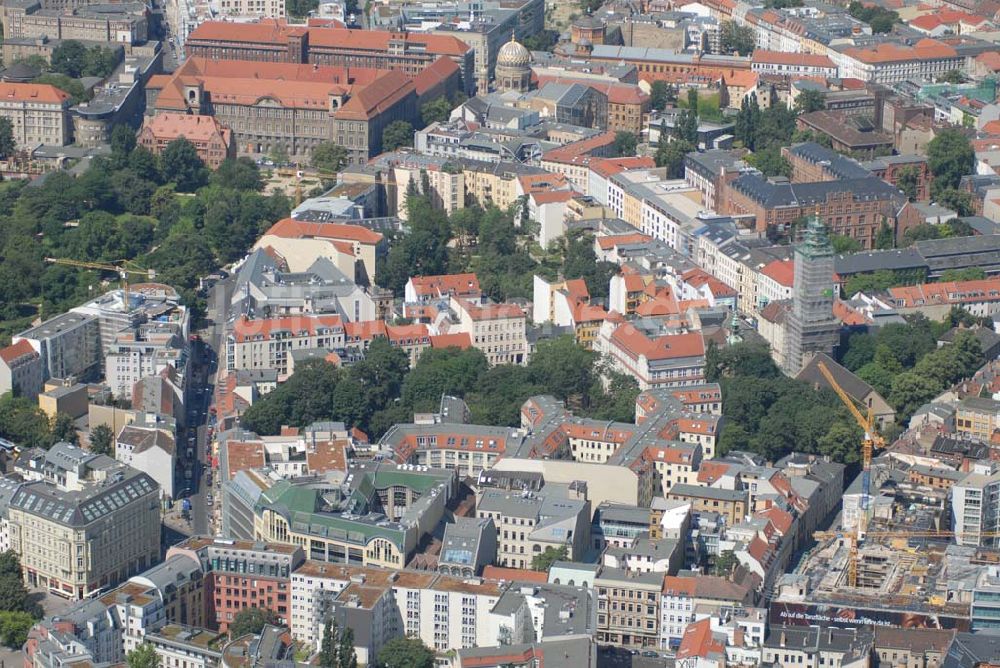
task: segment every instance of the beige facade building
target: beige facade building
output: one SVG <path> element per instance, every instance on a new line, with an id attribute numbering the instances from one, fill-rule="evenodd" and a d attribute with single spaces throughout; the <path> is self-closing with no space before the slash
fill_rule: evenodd
<path id="1" fill-rule="evenodd" d="M 33 399 L 41 391 L 43 368 L 40 356 L 27 341 L 23 340 L 0 349 L 0 394 L 17 390 L 18 395 Z"/>
<path id="2" fill-rule="evenodd" d="M 528 343 L 526 336 L 526 313 L 521 307 L 509 304 L 491 304 L 481 305 L 453 297 L 450 301 L 451 308 L 459 317 L 459 331 L 469 334 L 473 346 L 483 352 L 491 365 L 502 364 L 527 364 L 529 357 Z"/>
<path id="3" fill-rule="evenodd" d="M 253 319 L 241 318 L 234 323 L 233 331 L 226 341 L 227 370 L 275 370 L 280 378 L 289 374 L 289 366 L 292 353 L 297 350 L 339 350 L 344 348 L 345 342 L 344 325 L 339 315 L 299 315 L 265 319 Z"/>
<path id="4" fill-rule="evenodd" d="M 58 593 L 62 597 L 78 600 L 144 571 L 158 562 L 160 555 L 159 487 L 152 478 L 102 455 L 96 455 L 62 442 L 47 451 L 33 452 L 20 461 L 16 471 L 29 480 L 12 495 L 8 508 L 11 548 L 19 557 L 27 585 Z"/>
<path id="5" fill-rule="evenodd" d="M 95 4 L 71 8 L 65 11 L 43 9 L 39 0 L 16 0 L 12 2 L 5 2 L 0 13 L 2 20 L 4 38 L 30 38 L 69 39 L 122 44 L 142 44 L 148 40 L 148 26 L 147 9 L 145 3 L 133 3 Z"/>
<path id="6" fill-rule="evenodd" d="M 0 83 L 0 116 L 9 119 L 12 125 L 14 139 L 19 149 L 40 145 L 63 146 L 72 143 L 72 123 L 69 112 L 70 96 L 54 86 L 45 84 L 21 83 Z"/>
<path id="7" fill-rule="evenodd" d="M 455 211 L 465 207 L 465 174 L 458 169 L 439 168 L 434 160 L 425 165 L 419 161 L 419 156 L 413 156 L 414 161 L 407 160 L 394 165 L 394 175 L 397 196 L 396 209 L 398 217 L 402 220 L 409 220 L 405 204 L 407 190 L 412 181 L 419 190 L 425 175 L 430 191 L 424 194 L 428 196 L 434 208 L 443 210 L 450 215 Z"/>
<path id="8" fill-rule="evenodd" d="M 659 608 L 665 573 L 632 573 L 619 569 L 605 566 L 600 569 L 594 581 L 594 589 L 597 595 L 597 641 L 602 644 L 611 644 L 634 648 L 657 647 L 659 642 Z"/>

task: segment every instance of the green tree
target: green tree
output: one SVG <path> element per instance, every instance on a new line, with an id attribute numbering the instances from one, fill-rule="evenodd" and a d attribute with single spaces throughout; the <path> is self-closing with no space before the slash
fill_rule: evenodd
<path id="1" fill-rule="evenodd" d="M 825 109 L 826 105 L 826 97 L 823 91 L 811 89 L 806 89 L 799 94 L 796 100 L 796 105 L 799 113 L 809 113 Z"/>
<path id="2" fill-rule="evenodd" d="M 91 430 L 90 437 L 90 450 L 95 453 L 102 454 L 114 457 L 115 455 L 114 435 L 110 427 L 104 424 L 98 424 Z"/>
<path id="3" fill-rule="evenodd" d="M 418 637 L 396 637 L 386 643 L 377 654 L 378 665 L 382 668 L 434 668 L 434 652 L 423 644 Z"/>
<path id="4" fill-rule="evenodd" d="M 75 105 L 89 100 L 90 96 L 83 86 L 81 82 L 64 74 L 56 72 L 43 74 L 35 79 L 33 83 L 46 84 L 51 85 L 61 90 L 70 96 L 70 104 Z"/>
<path id="5" fill-rule="evenodd" d="M 964 75 L 960 70 L 952 69 L 937 78 L 937 83 L 963 84 L 966 80 Z"/>
<path id="6" fill-rule="evenodd" d="M 16 150 L 16 141 L 13 134 L 13 127 L 9 118 L 0 118 L 0 158 L 9 158 Z"/>
<path id="7" fill-rule="evenodd" d="M 462 397 L 473 391 L 480 379 L 489 369 L 489 365 L 483 352 L 473 348 L 464 350 L 456 348 L 430 349 L 423 352 L 413 369 L 406 375 L 402 389 L 402 397 L 405 404 L 416 412 L 428 412 L 437 410 L 443 395 L 450 395 Z"/>
<path id="8" fill-rule="evenodd" d="M 716 557 L 713 564 L 713 570 L 715 575 L 725 577 L 731 575 L 732 571 L 739 563 L 733 550 L 725 550 Z"/>
<path id="9" fill-rule="evenodd" d="M 670 100 L 671 92 L 671 87 L 664 81 L 659 80 L 652 82 L 650 89 L 650 105 L 652 109 L 662 111 Z"/>
<path id="10" fill-rule="evenodd" d="M 207 180 L 207 171 L 193 144 L 181 136 L 167 144 L 161 156 L 163 172 L 168 175 L 179 191 L 184 192 L 191 192 L 204 185 Z"/>
<path id="11" fill-rule="evenodd" d="M 354 643 L 354 633 L 352 628 L 347 627 L 341 632 L 338 653 L 338 664 L 337 668 L 357 668 L 358 663 Z"/>
<path id="12" fill-rule="evenodd" d="M 126 662 L 129 668 L 158 668 L 160 664 L 160 660 L 152 644 L 144 642 L 126 655 Z"/>
<path id="13" fill-rule="evenodd" d="M 957 188 L 961 177 L 974 172 L 975 154 L 968 138 L 958 129 L 945 129 L 929 142 L 926 150 L 929 168 L 934 176 L 932 184 L 932 196 L 937 197 L 938 193 L 949 188 Z"/>
<path id="14" fill-rule="evenodd" d="M 268 625 L 277 625 L 280 620 L 273 610 L 256 607 L 249 607 L 241 610 L 235 615 L 228 627 L 230 639 L 236 639 L 248 635 L 257 635 Z"/>
<path id="15" fill-rule="evenodd" d="M 13 611 L 0 612 L 0 642 L 9 649 L 20 650 L 26 642 L 28 633 L 36 621 L 35 617 L 26 612 Z"/>
<path id="16" fill-rule="evenodd" d="M 939 392 L 941 388 L 931 379 L 914 372 L 907 372 L 897 376 L 892 382 L 891 389 L 888 399 L 896 409 L 898 416 L 910 416 L 922 405 L 934 398 Z"/>
<path id="17" fill-rule="evenodd" d="M 261 191 L 264 185 L 259 168 L 253 160 L 245 156 L 234 159 L 230 158 L 223 161 L 211 176 L 211 183 L 222 188 L 245 191 Z"/>
<path id="18" fill-rule="evenodd" d="M 792 166 L 786 158 L 780 154 L 780 150 L 774 147 L 770 147 L 747 156 L 747 160 L 757 169 L 767 176 L 778 176 L 791 177 L 792 173 Z"/>
<path id="19" fill-rule="evenodd" d="M 536 352 L 532 358 L 530 367 L 535 382 L 543 386 L 558 399 L 582 398 L 588 396 L 588 392 L 594 380 L 594 366 L 597 354 L 578 346 L 571 335 L 557 338 L 539 342 Z"/>
<path id="20" fill-rule="evenodd" d="M 384 129 L 382 139 L 382 148 L 383 152 L 387 152 L 394 151 L 402 147 L 411 147 L 413 144 L 413 137 L 414 131 L 413 127 L 408 121 L 393 121 Z"/>
<path id="21" fill-rule="evenodd" d="M 318 8 L 319 0 L 286 0 L 286 13 L 295 18 L 303 18 L 308 16 Z"/>
<path id="22" fill-rule="evenodd" d="M 110 145 L 112 150 L 112 154 L 124 162 L 136 147 L 136 133 L 128 124 L 116 124 L 113 129 L 110 140 Z"/>
<path id="23" fill-rule="evenodd" d="M 452 105 L 445 96 L 441 96 L 422 105 L 420 109 L 421 119 L 425 127 L 433 123 L 446 121 L 448 119 L 452 109 Z"/>
<path id="24" fill-rule="evenodd" d="M 848 254 L 858 252 L 862 250 L 861 243 L 852 237 L 834 234 L 830 236 L 830 241 L 835 253 L 840 254 Z"/>
<path id="25" fill-rule="evenodd" d="M 900 170 L 897 180 L 897 184 L 899 188 L 906 196 L 909 201 L 913 202 L 917 200 L 918 194 L 918 189 L 919 175 L 917 170 L 913 165 Z"/>
<path id="26" fill-rule="evenodd" d="M 48 416 L 33 403 L 24 397 L 15 397 L 9 392 L 0 397 L 0 436 L 26 447 L 34 447 L 47 448 L 51 445 L 51 434 Z"/>
<path id="27" fill-rule="evenodd" d="M 97 77 L 103 79 L 109 77 L 118 65 L 118 57 L 116 51 L 100 45 L 95 45 L 86 51 L 81 71 L 82 76 Z"/>
<path id="28" fill-rule="evenodd" d="M 634 156 L 638 145 L 638 139 L 634 133 L 626 131 L 618 131 L 615 136 L 614 145 L 614 149 L 617 156 Z"/>
<path id="29" fill-rule="evenodd" d="M 315 147 L 312 152 L 311 159 L 311 163 L 314 168 L 327 172 L 336 173 L 348 164 L 348 153 L 344 147 L 334 142 L 324 142 Z"/>
<path id="30" fill-rule="evenodd" d="M 532 563 L 532 570 L 544 572 L 548 572 L 554 562 L 566 560 L 568 553 L 566 546 L 561 546 L 557 548 L 550 546 L 540 553 L 533 556 Z"/>
<path id="31" fill-rule="evenodd" d="M 895 11 L 887 10 L 877 5 L 867 5 L 857 0 L 853 0 L 849 6 L 849 12 L 855 18 L 869 24 L 873 32 L 877 34 L 891 32 L 894 24 L 900 20 L 898 15 Z"/>
<path id="32" fill-rule="evenodd" d="M 756 129 L 759 122 L 760 112 L 759 105 L 755 94 L 751 94 L 744 97 L 740 110 L 737 115 L 735 120 L 734 131 L 735 138 L 741 142 L 746 148 L 753 149 L 755 137 Z"/>
<path id="33" fill-rule="evenodd" d="M 756 37 L 753 28 L 750 26 L 739 25 L 733 21 L 723 21 L 721 26 L 720 47 L 724 54 L 732 54 L 749 55 L 754 51 L 756 44 Z"/>
<path id="34" fill-rule="evenodd" d="M 51 439 L 53 443 L 64 442 L 74 444 L 78 444 L 78 434 L 72 417 L 65 413 L 59 412 L 51 419 Z"/>
<path id="35" fill-rule="evenodd" d="M 938 203 L 954 211 L 960 216 L 968 216 L 973 213 L 971 193 L 961 191 L 954 188 L 948 188 L 943 190 L 938 191 L 937 196 Z"/>
<path id="36" fill-rule="evenodd" d="M 667 177 L 676 179 L 684 177 L 684 161 L 687 154 L 696 150 L 693 145 L 685 141 L 676 140 L 668 142 L 661 134 L 661 139 L 659 147 L 654 157 L 655 162 L 658 167 L 667 167 Z"/>
<path id="37" fill-rule="evenodd" d="M 675 140 L 682 141 L 692 145 L 697 145 L 698 137 L 698 122 L 696 112 L 689 109 L 684 109 L 677 117 L 671 133 Z M 661 143 L 664 141 L 661 135 Z"/>
<path id="38" fill-rule="evenodd" d="M 73 78 L 79 78 L 86 63 L 87 49 L 80 41 L 70 39 L 64 41 L 53 49 L 50 57 L 51 71 Z"/>
<path id="39" fill-rule="evenodd" d="M 338 625 L 329 617 L 324 626 L 323 635 L 321 641 L 320 651 L 318 657 L 318 665 L 322 668 L 338 668 L 339 664 L 339 655 L 340 631 Z"/>

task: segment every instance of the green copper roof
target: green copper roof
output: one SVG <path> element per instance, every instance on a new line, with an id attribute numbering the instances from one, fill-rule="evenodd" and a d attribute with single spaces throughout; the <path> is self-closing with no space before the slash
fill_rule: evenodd
<path id="1" fill-rule="evenodd" d="M 803 240 L 797 247 L 797 251 L 806 257 L 812 258 L 830 256 L 834 253 L 828 237 L 826 226 L 820 220 L 818 214 L 815 214 L 809 218 L 803 238 Z"/>

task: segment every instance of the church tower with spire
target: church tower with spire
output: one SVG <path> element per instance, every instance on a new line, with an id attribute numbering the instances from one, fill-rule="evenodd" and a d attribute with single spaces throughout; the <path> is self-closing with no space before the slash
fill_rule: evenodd
<path id="1" fill-rule="evenodd" d="M 833 314 L 834 295 L 833 268 L 834 255 L 825 226 L 821 221 L 818 212 L 808 220 L 803 239 L 794 249 L 794 275 L 792 307 L 786 321 L 785 346 L 785 372 L 791 375 L 797 374 L 812 353 L 821 352 L 832 354 L 839 341 L 840 324 Z"/>

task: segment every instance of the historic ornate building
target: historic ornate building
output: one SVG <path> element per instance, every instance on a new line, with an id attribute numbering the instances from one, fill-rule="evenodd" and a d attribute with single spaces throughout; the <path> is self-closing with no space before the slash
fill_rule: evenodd
<path id="1" fill-rule="evenodd" d="M 511 90 L 521 92 L 529 91 L 531 76 L 531 55 L 527 48 L 515 40 L 512 35 L 511 41 L 502 46 L 498 54 L 495 72 L 496 85 L 498 90 L 505 91 Z"/>

